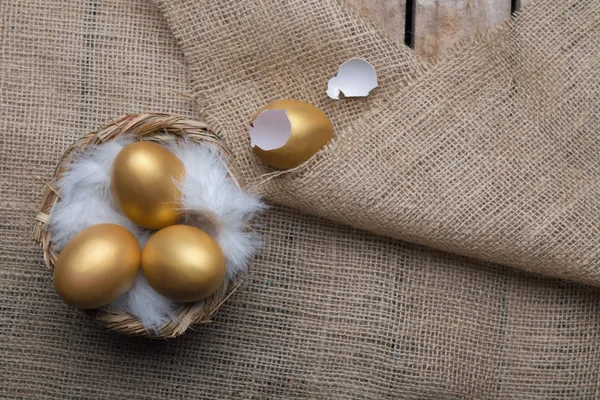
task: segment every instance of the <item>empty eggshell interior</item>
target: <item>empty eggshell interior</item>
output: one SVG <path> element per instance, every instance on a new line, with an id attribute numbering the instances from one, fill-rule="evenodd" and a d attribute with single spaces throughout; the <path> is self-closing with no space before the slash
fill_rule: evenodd
<path id="1" fill-rule="evenodd" d="M 277 149 L 283 147 L 290 137 L 292 128 L 291 123 L 285 111 L 286 110 L 265 110 L 257 116 L 255 120 L 250 125 L 249 133 L 252 147 L 258 147 L 263 150 L 267 151 Z"/>
<path id="2" fill-rule="evenodd" d="M 376 72 L 373 66 L 365 60 L 360 58 L 353 58 L 340 65 L 337 76 L 330 79 L 328 83 L 327 95 L 334 99 L 339 99 L 340 91 L 346 97 L 364 97 L 368 95 L 370 91 L 378 86 Z"/>

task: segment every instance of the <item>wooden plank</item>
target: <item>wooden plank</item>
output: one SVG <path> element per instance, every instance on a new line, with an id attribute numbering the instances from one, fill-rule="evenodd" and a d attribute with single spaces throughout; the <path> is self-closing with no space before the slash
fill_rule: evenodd
<path id="1" fill-rule="evenodd" d="M 398 41 L 403 42 L 405 30 L 405 6 L 406 0 L 347 0 L 353 6 L 363 15 L 370 19 L 375 24 L 381 26 L 386 33 Z"/>
<path id="2" fill-rule="evenodd" d="M 442 55 L 450 48 L 460 41 L 471 38 L 479 31 L 493 27 L 499 23 L 509 19 L 511 14 L 511 0 L 416 0 L 414 48 L 418 55 L 425 57 L 437 57 Z"/>

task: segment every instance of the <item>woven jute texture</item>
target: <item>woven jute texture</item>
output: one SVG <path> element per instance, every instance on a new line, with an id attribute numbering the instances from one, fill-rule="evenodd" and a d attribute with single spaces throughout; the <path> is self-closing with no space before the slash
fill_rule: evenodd
<path id="1" fill-rule="evenodd" d="M 173 341 L 152 341 L 109 333 L 85 315 L 64 305 L 56 295 L 39 248 L 31 241 L 31 228 L 43 194 L 37 176 L 47 180 L 60 155 L 74 140 L 125 113 L 153 111 L 195 116 L 194 106 L 179 94 L 191 90 L 186 62 L 197 76 L 201 58 L 186 61 L 169 27 L 175 29 L 175 8 L 189 9 L 190 14 L 210 12 L 211 4 L 162 4 L 167 20 L 155 5 L 144 0 L 1 0 L 0 17 L 0 399 L 44 398 L 103 399 L 180 399 L 203 398 L 435 399 L 592 398 L 600 397 L 600 293 L 595 288 L 522 274 L 516 270 L 422 247 L 309 216 L 276 205 L 256 222 L 266 245 L 251 266 L 247 280 L 210 323 Z M 310 177 L 321 187 L 337 184 L 323 166 L 350 147 L 344 132 L 363 127 L 365 115 L 374 118 L 385 108 L 404 109 L 418 121 L 417 104 L 386 102 L 398 95 L 407 74 L 420 77 L 404 85 L 420 85 L 445 63 L 426 71 L 410 51 L 379 34 L 340 4 L 324 0 L 317 3 L 295 1 L 286 3 L 246 2 L 239 14 L 201 14 L 203 27 L 179 25 L 194 32 L 181 45 L 206 44 L 203 62 L 214 81 L 195 87 L 207 115 L 206 101 L 213 96 L 230 115 L 214 107 L 212 119 L 236 150 L 247 177 L 258 179 L 257 167 L 245 152 L 242 118 L 233 105 L 249 110 L 270 96 L 311 98 L 340 123 L 345 114 L 353 123 L 336 131 L 339 140 L 309 168 L 295 177 L 278 177 L 266 186 L 274 200 L 315 213 L 314 198 L 292 187 L 292 179 L 306 186 Z M 325 57 L 333 69 L 339 58 L 359 55 L 358 49 L 376 58 L 383 85 L 367 111 L 363 102 L 329 103 L 313 90 L 322 74 L 284 64 L 283 47 L 284 28 L 294 31 L 300 44 L 312 37 L 305 57 L 318 61 L 311 51 L 325 45 L 334 61 Z M 255 43 L 249 28 L 241 39 L 236 24 L 241 15 L 265 15 L 256 22 L 255 34 L 266 31 L 265 20 L 270 15 L 270 29 L 279 29 L 253 58 L 238 52 L 236 63 L 271 59 L 277 94 L 261 85 L 262 71 L 247 69 L 249 89 L 216 71 L 225 70 L 217 41 L 230 46 L 215 25 L 220 20 L 233 41 Z M 568 63 L 575 72 L 597 51 L 570 53 L 590 39 L 573 26 L 570 43 L 556 52 L 556 65 L 539 64 L 546 70 Z M 589 139 L 584 116 L 571 111 L 582 133 L 572 140 L 564 156 L 573 160 L 588 153 L 580 145 Z M 391 230 L 369 227 L 395 237 L 416 224 L 409 211 L 389 214 Z M 416 154 L 383 154 L 391 160 L 413 160 L 404 173 L 413 175 L 413 185 L 426 178 L 427 160 L 419 170 Z M 353 169 L 337 169 L 340 176 L 354 177 L 360 190 L 358 166 L 373 168 L 382 160 L 358 152 Z M 428 157 L 440 157 L 452 145 L 460 159 L 462 142 L 440 139 L 433 130 L 429 138 L 439 145 Z M 400 125 L 387 139 L 391 145 L 416 140 L 410 133 L 424 138 L 425 132 L 407 130 Z M 583 232 L 592 219 L 562 219 L 556 214 L 556 222 L 580 224 L 580 230 L 564 231 L 573 247 L 582 245 L 573 235 Z M 346 201 L 350 188 L 329 189 L 324 208 Z M 522 214 L 507 216 L 499 213 L 485 223 L 490 229 L 518 219 Z M 584 81 L 591 92 L 595 85 L 583 73 L 571 82 L 573 93 L 583 99 L 586 93 L 573 91 Z M 438 97 L 418 100 L 423 107 L 437 103 L 441 113 L 447 101 L 440 92 Z M 400 192 L 409 190 L 380 174 L 371 178 Z M 352 215 L 359 220 L 385 204 L 373 202 Z M 305 94 L 287 87 L 299 76 L 307 76 Z M 465 226 L 460 240 L 454 237 L 452 246 L 479 238 Z M 470 100 L 455 112 L 477 115 Z M 415 186 L 414 205 L 430 207 Z M 541 255 L 538 270 L 556 268 Z M 545 148 L 530 147 L 531 157 L 541 157 Z M 365 141 L 376 136 L 376 128 L 363 130 Z M 548 21 L 544 30 L 550 35 L 559 21 Z M 482 157 L 479 173 L 493 167 Z M 549 174 L 545 180 L 555 186 L 560 176 Z M 533 42 L 517 37 L 530 45 L 523 52 L 538 51 Z M 557 110 L 545 114 L 564 124 Z M 584 179 L 587 169 L 569 166 Z M 328 24 L 330 35 L 323 36 L 321 19 Z M 585 28 L 574 7 L 567 10 Z M 529 107 L 541 107 L 540 99 L 530 99 Z M 499 147 L 505 157 L 513 157 L 508 147 Z M 548 240 L 548 252 L 562 244 Z M 552 126 L 533 129 L 539 136 Z M 522 71 L 539 68 L 536 63 L 522 67 Z M 466 85 L 465 76 L 456 79 L 456 85 Z M 566 197 L 572 187 L 557 188 Z M 525 59 L 506 58 L 519 66 Z M 492 186 L 473 186 L 483 193 Z M 501 133 L 487 131 L 493 141 Z M 581 264 L 573 264 L 572 271 L 582 271 Z M 569 130 L 554 138 L 560 143 Z M 299 13 L 311 6 L 314 14 Z M 450 227 L 440 220 L 439 231 Z M 571 106 L 567 96 L 561 107 Z M 461 224 L 472 222 L 467 214 Z"/>
<path id="2" fill-rule="evenodd" d="M 261 106 L 278 98 L 295 98 L 315 104 L 326 112 L 335 126 L 336 141 L 298 172 L 270 180 L 263 188 L 274 202 L 380 234 L 546 275 L 600 286 L 600 69 L 600 4 L 596 1 L 535 1 L 510 27 L 476 38 L 477 43 L 456 50 L 456 54 L 430 67 L 414 59 L 408 49 L 377 33 L 350 12 L 343 0 L 263 0 L 258 2 L 178 0 L 162 0 L 162 7 L 189 63 L 195 90 L 203 112 L 236 149 L 247 174 L 262 180 L 261 175 L 270 171 L 251 153 L 247 133 L 249 117 Z M 364 57 L 374 64 L 380 77 L 380 88 L 367 99 L 337 101 L 327 98 L 325 91 L 328 79 L 336 74 L 338 65 L 351 57 Z"/>

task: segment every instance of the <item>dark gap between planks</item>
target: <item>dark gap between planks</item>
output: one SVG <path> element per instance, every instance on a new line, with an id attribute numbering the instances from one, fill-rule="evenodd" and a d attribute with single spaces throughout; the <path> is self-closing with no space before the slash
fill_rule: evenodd
<path id="1" fill-rule="evenodd" d="M 411 48 L 414 48 L 414 43 L 415 21 L 416 0 L 407 0 L 405 10 L 405 26 L 404 43 Z"/>

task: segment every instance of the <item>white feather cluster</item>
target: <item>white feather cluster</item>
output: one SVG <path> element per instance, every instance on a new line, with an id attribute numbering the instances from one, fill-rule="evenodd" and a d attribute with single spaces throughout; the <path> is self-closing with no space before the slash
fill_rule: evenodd
<path id="1" fill-rule="evenodd" d="M 264 210 L 265 206 L 260 199 L 238 188 L 228 176 L 228 172 L 221 161 L 218 151 L 208 145 L 187 142 L 172 145 L 168 148 L 182 161 L 186 172 L 184 180 L 180 184 L 185 223 L 202 229 L 215 238 L 225 254 L 227 263 L 227 280 L 246 270 L 250 259 L 258 249 L 260 242 L 256 232 L 247 229 L 248 223 L 255 213 Z M 152 232 L 138 226 L 119 212 L 112 199 L 110 191 L 110 176 L 114 159 L 124 146 L 132 142 L 133 138 L 120 138 L 95 147 L 78 157 L 69 167 L 69 171 L 57 184 L 61 197 L 51 213 L 50 228 L 54 248 L 59 251 L 80 231 L 92 225 L 103 223 L 113 223 L 124 227 L 134 234 L 143 249 Z M 178 305 L 154 291 L 140 271 L 137 281 L 129 291 L 107 307 L 130 313 L 138 318 L 147 329 L 152 329 L 175 317 L 174 310 Z"/>

